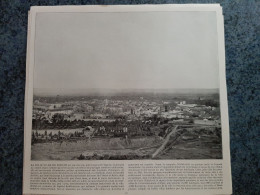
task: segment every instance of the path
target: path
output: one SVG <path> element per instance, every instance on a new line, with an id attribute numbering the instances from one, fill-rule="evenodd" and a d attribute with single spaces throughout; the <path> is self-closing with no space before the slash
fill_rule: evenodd
<path id="1" fill-rule="evenodd" d="M 178 126 L 177 124 L 173 130 L 172 128 L 172 130 L 166 137 L 162 145 L 152 154 L 152 158 L 154 158 L 163 150 L 164 150 L 165 147 L 169 141 L 170 138 L 172 134 L 176 133 L 176 131 L 178 127 Z"/>

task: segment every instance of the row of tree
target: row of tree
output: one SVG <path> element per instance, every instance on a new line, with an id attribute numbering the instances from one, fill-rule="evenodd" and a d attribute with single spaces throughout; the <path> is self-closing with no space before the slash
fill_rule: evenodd
<path id="1" fill-rule="evenodd" d="M 100 121 L 92 120 L 94 121 L 76 120 L 69 120 L 65 119 L 65 115 L 64 114 L 60 114 L 56 113 L 58 114 L 53 115 L 51 119 L 52 120 L 49 120 L 43 116 L 41 117 L 37 117 L 33 118 L 32 123 L 32 128 L 36 130 L 39 129 L 70 129 L 83 128 L 87 126 L 101 126 L 112 127 L 110 128 L 120 125 L 127 125 L 125 126 L 132 125 L 139 125 L 139 123 L 144 123 L 145 126 L 154 126 L 165 123 L 168 123 L 168 119 L 164 119 L 159 117 L 156 115 L 152 117 L 146 118 L 144 122 L 138 121 L 128 121 L 122 118 L 118 118 L 114 121 L 110 122 L 104 121 Z"/>

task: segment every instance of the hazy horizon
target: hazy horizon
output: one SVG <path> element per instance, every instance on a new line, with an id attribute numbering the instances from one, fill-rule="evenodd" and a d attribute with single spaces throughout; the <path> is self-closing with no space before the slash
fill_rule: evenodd
<path id="1" fill-rule="evenodd" d="M 40 89 L 34 88 L 33 94 L 37 96 L 46 96 L 67 95 L 73 96 L 80 95 L 114 95 L 118 94 L 139 93 L 154 93 L 177 94 L 182 93 L 189 94 L 193 94 L 197 93 L 206 94 L 219 93 L 219 88 L 210 88 L 212 89 L 206 88 L 192 88 L 194 89 L 188 88 L 182 88 L 162 89 L 141 89 L 137 88 L 135 89 L 131 88 L 127 89 L 100 89 L 95 88 L 87 89 Z"/>

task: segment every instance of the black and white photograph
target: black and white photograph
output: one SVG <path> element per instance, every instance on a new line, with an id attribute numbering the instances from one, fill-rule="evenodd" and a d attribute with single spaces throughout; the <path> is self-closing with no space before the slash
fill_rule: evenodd
<path id="1" fill-rule="evenodd" d="M 218 34 L 216 12 L 212 11 L 196 11 L 188 12 L 182 11 L 151 12 L 53 12 L 37 13 L 35 24 L 33 88 L 32 123 L 31 140 L 31 160 L 45 161 L 53 160 L 169 160 L 184 159 L 188 160 L 203 159 L 222 159 L 222 131 L 221 124 Z"/>

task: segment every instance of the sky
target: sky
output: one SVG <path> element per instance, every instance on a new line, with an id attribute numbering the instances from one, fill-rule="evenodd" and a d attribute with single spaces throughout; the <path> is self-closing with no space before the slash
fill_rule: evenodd
<path id="1" fill-rule="evenodd" d="M 115 89 L 158 89 L 193 88 L 219 88 L 217 31 L 216 16 L 215 12 L 149 12 L 127 13 L 38 13 L 36 19 L 35 55 L 34 76 L 34 88 L 41 89 Z"/>

